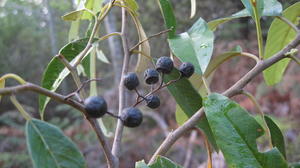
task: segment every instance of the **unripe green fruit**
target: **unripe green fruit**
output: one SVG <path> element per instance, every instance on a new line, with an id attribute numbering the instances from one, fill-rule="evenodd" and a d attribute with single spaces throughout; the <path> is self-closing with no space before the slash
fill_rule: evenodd
<path id="1" fill-rule="evenodd" d="M 157 60 L 156 65 L 156 67 L 157 71 L 167 74 L 168 74 L 172 71 L 173 67 L 174 67 L 173 62 L 169 57 L 164 56 L 162 57 L 161 57 Z"/>
<path id="2" fill-rule="evenodd" d="M 144 78 L 146 83 L 150 85 L 153 84 L 157 83 L 159 80 L 159 75 L 158 71 L 157 71 L 154 69 L 147 69 L 144 73 Z"/>
<path id="3" fill-rule="evenodd" d="M 107 111 L 107 104 L 104 98 L 102 97 L 96 96 L 92 96 L 85 99 L 84 103 L 84 107 L 88 115 L 88 117 L 95 118 L 99 118 L 103 116 Z"/>
<path id="4" fill-rule="evenodd" d="M 121 116 L 121 120 L 123 121 L 124 126 L 131 127 L 137 127 L 141 124 L 143 120 L 143 116 L 140 110 L 136 108 L 132 107 L 127 108 L 123 109 Z"/>
<path id="5" fill-rule="evenodd" d="M 136 88 L 139 84 L 139 82 L 138 78 L 136 74 L 132 72 L 128 73 L 128 74 L 124 76 L 124 85 L 128 90 L 132 90 Z"/>
<path id="6" fill-rule="evenodd" d="M 188 78 L 193 75 L 194 71 L 195 71 L 195 69 L 193 65 L 194 64 L 192 64 L 188 62 L 185 62 L 181 64 L 179 68 L 179 70 L 182 76 Z"/>
<path id="7" fill-rule="evenodd" d="M 146 97 L 146 102 L 148 107 L 154 109 L 159 107 L 160 105 L 160 101 L 159 97 L 154 95 L 149 95 L 151 96 Z"/>

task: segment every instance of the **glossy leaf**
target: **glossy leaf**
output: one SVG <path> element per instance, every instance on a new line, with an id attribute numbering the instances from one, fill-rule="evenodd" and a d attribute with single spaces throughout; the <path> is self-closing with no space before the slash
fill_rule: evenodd
<path id="1" fill-rule="evenodd" d="M 278 148 L 278 149 L 282 154 L 286 159 L 286 155 L 285 146 L 284 137 L 280 129 L 277 125 L 270 117 L 266 116 L 264 116 L 266 122 L 270 131 L 271 135 L 272 144 L 273 146 Z"/>
<path id="2" fill-rule="evenodd" d="M 0 89 L 4 88 L 5 86 L 5 79 L 1 79 L 0 77 Z M 2 96 L 0 94 L 0 101 L 1 103 L 1 98 Z"/>
<path id="3" fill-rule="evenodd" d="M 33 168 L 86 168 L 86 164 L 82 155 L 74 143 L 67 137 L 63 133 L 60 129 L 55 126 L 39 120 L 33 119 L 27 121 L 26 126 L 26 135 L 27 145 L 33 164 Z"/>
<path id="4" fill-rule="evenodd" d="M 155 162 L 148 167 L 151 168 L 183 168 L 183 167 L 175 163 L 169 159 L 165 157 L 161 156 L 159 156 L 157 157 Z"/>
<path id="5" fill-rule="evenodd" d="M 93 17 L 93 14 L 88 11 L 90 10 L 88 10 L 84 8 L 85 9 L 81 9 L 74 11 L 73 11 L 62 16 L 62 19 L 66 21 L 74 21 L 78 20 L 82 18 L 83 14 L 90 16 L 88 17 Z"/>
<path id="6" fill-rule="evenodd" d="M 158 1 L 161 12 L 164 18 L 164 23 L 165 21 L 166 27 L 169 29 L 173 29 L 168 33 L 168 37 L 171 38 L 175 36 L 176 28 L 176 20 L 175 15 L 174 15 L 172 6 L 169 0 L 156 0 Z"/>
<path id="7" fill-rule="evenodd" d="M 264 7 L 263 11 L 262 16 L 280 16 L 282 11 L 282 7 L 281 3 L 276 0 L 264 0 Z M 210 29 L 214 31 L 215 31 L 217 27 L 221 24 L 225 23 L 233 19 L 237 19 L 238 18 L 251 16 L 246 8 L 228 17 L 218 19 L 210 21 L 208 24 Z"/>
<path id="8" fill-rule="evenodd" d="M 57 57 L 53 57 L 49 64 L 47 66 L 43 74 L 41 85 L 44 88 L 49 90 L 53 92 L 58 88 L 65 77 L 70 73 L 68 69 L 66 68 L 65 67 Z M 75 57 L 86 47 L 88 40 L 88 38 L 84 38 L 86 39 L 81 39 L 70 43 L 63 47 L 59 52 L 59 54 L 61 54 L 72 64 L 79 58 Z M 40 115 L 43 116 L 45 108 L 48 103 L 50 99 L 50 98 L 47 97 L 43 95 L 39 95 L 39 105 Z"/>
<path id="9" fill-rule="evenodd" d="M 264 59 L 270 58 L 271 57 L 282 49 L 290 42 L 296 37 L 296 32 L 288 25 L 282 21 L 278 19 L 274 19 L 270 27 L 267 38 L 265 49 Z M 286 69 L 290 61 L 289 59 L 284 59 L 274 64 L 263 72 L 264 78 L 265 80 L 268 85 L 272 85 L 276 84 L 281 81 L 281 80 Z M 298 24 L 298 19 L 300 15 L 300 2 L 298 2 L 288 8 L 283 12 L 283 16 L 295 24 Z"/>
<path id="10" fill-rule="evenodd" d="M 190 117 L 199 110 L 202 106 L 202 99 L 199 93 L 195 89 L 190 82 L 185 78 L 183 78 L 178 81 L 172 84 L 167 87 L 169 91 L 176 101 L 176 102 L 188 117 Z M 206 117 L 204 116 L 199 122 L 196 127 L 198 127 L 204 131 L 210 142 L 215 148 L 217 151 L 217 147 L 213 136 L 210 128 L 207 121 Z M 179 72 L 177 69 L 173 69 L 172 73 L 164 76 L 164 82 L 166 83 L 171 80 L 177 79 L 179 76 Z"/>
<path id="11" fill-rule="evenodd" d="M 255 119 L 244 109 L 238 104 L 228 98 L 224 96 L 219 94 L 213 93 L 204 99 L 204 107 L 207 118 L 215 138 L 218 146 L 222 152 L 225 158 L 228 167 L 234 167 L 245 168 L 250 166 L 257 168 L 275 168 L 273 167 L 287 168 L 287 164 L 279 150 L 276 148 L 274 148 L 269 151 L 264 153 L 260 153 L 257 148 L 256 139 L 263 134 L 263 129 Z"/>
<path id="12" fill-rule="evenodd" d="M 213 50 L 214 36 L 213 32 L 209 29 L 207 23 L 201 18 L 199 18 L 190 29 L 186 32 L 180 34 L 168 39 L 170 47 L 173 53 L 183 62 L 190 62 L 194 64 L 196 73 L 200 74 L 204 73 L 208 65 L 212 55 Z"/>

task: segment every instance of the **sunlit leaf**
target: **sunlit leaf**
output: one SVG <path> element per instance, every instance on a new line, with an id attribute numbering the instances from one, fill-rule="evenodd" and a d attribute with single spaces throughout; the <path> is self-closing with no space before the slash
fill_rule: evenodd
<path id="1" fill-rule="evenodd" d="M 57 57 L 53 57 L 49 64 L 47 66 L 43 74 L 41 85 L 44 88 L 49 90 L 53 92 L 59 87 L 65 77 L 67 77 L 70 72 L 69 71 L 62 63 Z M 77 61 L 78 57 L 76 57 L 86 46 L 89 39 L 88 38 L 84 38 L 70 43 L 64 46 L 59 52 L 59 54 L 61 54 L 72 64 L 73 64 Z M 40 115 L 43 116 L 46 106 L 50 100 L 51 99 L 43 95 L 39 95 L 39 105 Z"/>
<path id="2" fill-rule="evenodd" d="M 200 74 L 204 73 L 208 65 L 212 55 L 213 50 L 214 36 L 213 32 L 209 29 L 207 23 L 201 18 L 199 18 L 190 29 L 186 32 L 180 34 L 168 39 L 170 47 L 175 56 L 177 56 L 181 61 L 186 62 L 192 62 L 195 67 L 195 69 L 196 73 Z"/>
<path id="3" fill-rule="evenodd" d="M 265 49 L 264 59 L 270 58 L 271 57 L 282 49 L 296 37 L 296 32 L 288 25 L 282 21 L 278 19 L 274 19 L 270 27 L 267 38 Z M 272 85 L 276 84 L 281 81 L 281 80 L 290 60 L 288 59 L 284 59 L 274 64 L 263 72 L 264 78 L 265 80 L 268 85 Z M 300 2 L 298 2 L 288 8 L 283 12 L 283 16 L 295 24 L 299 24 L 299 20 L 298 19 L 300 16 Z"/>
<path id="4" fill-rule="evenodd" d="M 137 15 L 138 13 L 139 6 L 138 5 L 136 1 L 137 0 L 124 0 L 124 1 L 127 7 L 128 6 L 134 13 L 134 15 Z"/>
<path id="5" fill-rule="evenodd" d="M 96 14 L 96 13 L 100 12 L 100 11 L 102 7 L 103 0 L 86 0 L 85 5 L 84 5 L 86 9 L 88 9 L 94 13 Z M 81 17 L 81 19 L 87 19 L 89 20 L 93 18 L 94 17 L 87 12 L 84 12 Z"/>
<path id="6" fill-rule="evenodd" d="M 104 63 L 105 63 L 109 64 L 110 62 L 103 52 L 103 51 L 98 48 L 96 48 L 96 53 L 97 59 L 103 62 Z"/>
<path id="7" fill-rule="evenodd" d="M 251 164 L 251 167 L 264 168 L 275 168 L 273 167 L 287 168 L 287 164 L 284 158 L 278 149 L 274 148 L 268 151 L 263 153 L 259 152 L 257 148 L 256 139 L 263 134 L 263 129 L 255 119 L 244 109 L 238 104 L 226 97 L 220 94 L 213 93 L 206 98 L 204 100 L 203 106 L 210 126 L 217 143 L 225 158 L 228 167 L 247 167 Z"/>
<path id="8" fill-rule="evenodd" d="M 79 10 L 73 11 L 62 16 L 62 19 L 66 21 L 75 21 L 81 19 L 82 15 L 85 14 L 90 16 L 88 17 L 93 17 L 93 14 L 88 10 L 84 8 L 85 9 L 81 9 Z"/>
<path id="9" fill-rule="evenodd" d="M 33 164 L 33 168 L 85 168 L 87 167 L 83 156 L 78 149 L 74 143 L 67 137 L 63 133 L 60 129 L 55 126 L 39 120 L 33 119 L 27 121 L 26 126 L 26 135 L 27 145 Z"/>

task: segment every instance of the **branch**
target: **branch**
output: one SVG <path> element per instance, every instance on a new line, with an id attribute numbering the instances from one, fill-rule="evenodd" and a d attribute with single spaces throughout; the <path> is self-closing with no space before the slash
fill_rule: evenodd
<path id="1" fill-rule="evenodd" d="M 258 62 L 256 66 L 237 82 L 230 88 L 226 90 L 226 91 L 222 94 L 228 97 L 231 97 L 241 92 L 242 89 L 253 79 L 264 70 L 266 69 L 275 63 L 285 58 L 287 58 L 288 57 L 284 54 L 288 52 L 293 48 L 294 48 L 300 44 L 300 33 L 298 33 L 295 39 L 290 43 L 283 49 L 271 57 L 271 58 Z M 204 111 L 202 107 L 200 110 L 199 110 L 181 126 L 177 128 L 177 129 L 170 133 L 157 150 L 153 155 L 149 162 L 149 164 L 153 164 L 155 160 L 158 155 L 164 155 L 177 140 L 184 134 L 189 130 L 193 128 L 197 123 L 204 115 Z"/>
<path id="2" fill-rule="evenodd" d="M 128 72 L 129 64 L 129 59 L 130 55 L 129 51 L 129 47 L 127 39 L 128 34 L 127 29 L 127 16 L 126 9 L 124 8 L 122 8 L 122 21 L 121 36 L 124 53 L 123 68 L 122 66 L 121 80 L 119 86 L 119 111 L 118 113 L 120 117 L 125 104 L 125 88 L 123 84 L 123 78 L 126 74 Z M 120 120 L 118 120 L 116 129 L 115 134 L 112 150 L 112 154 L 115 156 L 116 160 L 116 167 L 119 167 L 119 160 L 121 148 L 121 143 L 123 131 L 123 122 Z"/>
<path id="3" fill-rule="evenodd" d="M 130 53 L 131 52 L 140 45 L 154 37 L 161 35 L 168 32 L 172 30 L 173 29 L 168 29 L 166 30 L 165 30 L 150 36 L 145 39 L 142 40 L 135 45 L 130 49 Z"/>
<path id="4" fill-rule="evenodd" d="M 85 110 L 83 105 L 78 102 L 71 99 L 65 99 L 65 96 L 48 90 L 32 83 L 27 82 L 26 84 L 11 87 L 7 87 L 2 89 L 0 89 L 0 95 L 9 95 L 16 94 L 20 92 L 31 91 L 47 96 L 56 101 L 65 104 L 67 104 L 83 113 L 84 115 L 89 122 L 94 131 L 95 131 L 99 141 L 104 150 L 104 153 L 108 162 L 108 165 L 111 165 L 111 168 L 114 168 L 114 158 L 111 152 L 110 151 L 109 144 L 107 140 L 103 134 L 96 120 L 91 118 L 86 117 L 87 116 L 88 116 Z"/>

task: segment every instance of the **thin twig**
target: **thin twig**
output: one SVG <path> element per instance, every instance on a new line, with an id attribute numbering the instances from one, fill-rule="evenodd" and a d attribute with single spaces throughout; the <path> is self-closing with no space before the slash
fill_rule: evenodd
<path id="1" fill-rule="evenodd" d="M 269 58 L 265 60 L 258 62 L 256 66 L 237 82 L 230 88 L 226 90 L 223 94 L 224 95 L 228 97 L 231 97 L 237 94 L 254 78 L 264 70 L 266 69 L 275 63 L 285 58 L 286 58 L 285 54 L 300 44 L 300 33 L 298 33 L 295 39 L 291 42 L 283 49 Z M 153 155 L 150 160 L 148 164 L 152 164 L 155 160 L 158 155 L 164 155 L 179 138 L 190 129 L 194 127 L 204 115 L 203 110 L 203 108 L 201 108 L 190 118 L 181 126 L 179 127 L 168 135 L 168 137 L 164 140 L 160 146 Z"/>
<path id="2" fill-rule="evenodd" d="M 292 55 L 287 56 L 292 59 L 294 61 L 300 66 L 300 59 Z"/>
<path id="3" fill-rule="evenodd" d="M 147 37 L 147 38 L 140 41 L 130 49 L 130 53 L 131 52 L 135 49 L 140 45 L 154 37 L 161 35 L 168 32 L 172 30 L 173 29 L 166 29 L 168 30 L 164 30 L 160 32 Z"/>
<path id="4" fill-rule="evenodd" d="M 71 93 L 66 96 L 65 99 L 68 99 L 72 97 L 73 96 L 74 96 L 78 93 L 88 84 L 93 81 L 100 81 L 103 79 L 101 78 L 94 78 L 96 79 L 91 79 L 84 81 L 78 89 Z"/>
<path id="5" fill-rule="evenodd" d="M 162 77 L 161 81 L 162 80 L 160 84 L 156 89 L 153 90 L 143 97 L 145 98 L 138 101 L 136 101 L 136 103 L 132 106 L 135 107 L 139 104 L 143 102 L 148 96 L 152 95 L 162 89 L 180 80 L 181 78 L 182 80 L 182 76 L 180 73 L 180 75 L 177 79 L 171 80 L 165 84 L 163 84 L 163 75 L 162 73 Z"/>
<path id="6" fill-rule="evenodd" d="M 129 51 L 129 47 L 127 39 L 128 35 L 127 28 L 127 16 L 126 9 L 124 8 L 122 8 L 122 21 L 121 36 L 124 53 L 124 57 L 122 70 L 121 79 L 119 86 L 119 113 L 118 111 L 119 116 L 120 116 L 125 105 L 125 91 L 126 91 L 123 84 L 124 81 L 123 78 L 128 71 L 129 65 L 129 58 L 130 56 Z M 116 161 L 116 167 L 119 167 L 119 159 L 121 151 L 121 143 L 123 131 L 123 122 L 120 120 L 118 120 L 112 149 L 112 153 L 115 157 Z"/>

